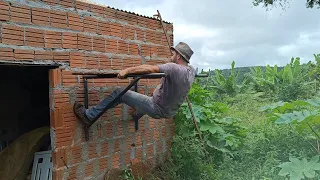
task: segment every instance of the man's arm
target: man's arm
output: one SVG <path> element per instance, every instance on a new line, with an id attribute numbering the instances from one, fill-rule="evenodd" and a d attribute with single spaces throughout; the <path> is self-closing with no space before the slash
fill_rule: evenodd
<path id="1" fill-rule="evenodd" d="M 127 68 L 123 70 L 121 70 L 118 76 L 118 78 L 124 78 L 126 75 L 131 74 L 146 74 L 155 73 L 159 73 L 160 71 L 159 67 L 155 65 L 141 65 L 139 66 Z"/>

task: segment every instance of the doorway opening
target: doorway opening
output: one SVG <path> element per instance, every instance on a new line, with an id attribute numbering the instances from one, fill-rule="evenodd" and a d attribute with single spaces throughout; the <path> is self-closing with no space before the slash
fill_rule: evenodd
<path id="1" fill-rule="evenodd" d="M 49 70 L 55 67 L 50 66 L 31 66 L 9 65 L 0 65 L 0 97 L 1 101 L 0 106 L 0 160 L 11 163 L 6 164 L 2 163 L 4 167 L 0 168 L 5 171 L 7 169 L 11 171 L 8 176 L 23 176 L 23 178 L 28 179 L 31 177 L 33 161 L 36 153 L 37 152 L 51 151 L 50 124 L 49 90 Z M 7 157 L 10 155 L 14 157 Z"/>

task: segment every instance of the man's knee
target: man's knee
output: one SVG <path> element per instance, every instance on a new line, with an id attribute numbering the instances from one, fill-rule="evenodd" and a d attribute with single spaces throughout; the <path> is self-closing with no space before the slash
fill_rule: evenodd
<path id="1" fill-rule="evenodd" d="M 124 89 L 125 88 L 118 87 L 114 89 L 113 94 L 117 94 L 117 95 L 121 93 Z"/>

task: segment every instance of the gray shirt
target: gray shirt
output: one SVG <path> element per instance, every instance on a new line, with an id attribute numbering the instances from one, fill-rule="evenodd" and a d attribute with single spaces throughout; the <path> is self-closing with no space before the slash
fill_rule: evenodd
<path id="1" fill-rule="evenodd" d="M 185 100 L 188 93 L 194 80 L 195 75 L 195 71 L 194 67 L 181 65 L 174 63 L 169 63 L 158 65 L 161 73 L 165 73 L 166 77 L 161 78 L 160 84 L 158 85 L 153 93 L 153 100 L 155 104 L 157 104 L 160 110 L 165 117 L 170 117 L 174 116 L 176 112 L 177 112 L 181 105 Z"/>

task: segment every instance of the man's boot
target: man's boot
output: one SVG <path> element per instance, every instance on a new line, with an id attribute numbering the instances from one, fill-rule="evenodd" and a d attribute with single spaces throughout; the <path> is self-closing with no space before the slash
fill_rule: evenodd
<path id="1" fill-rule="evenodd" d="M 73 110 L 78 119 L 82 121 L 81 122 L 88 126 L 91 126 L 92 122 L 86 115 L 86 108 L 81 103 L 75 102 L 74 107 L 73 105 Z"/>

